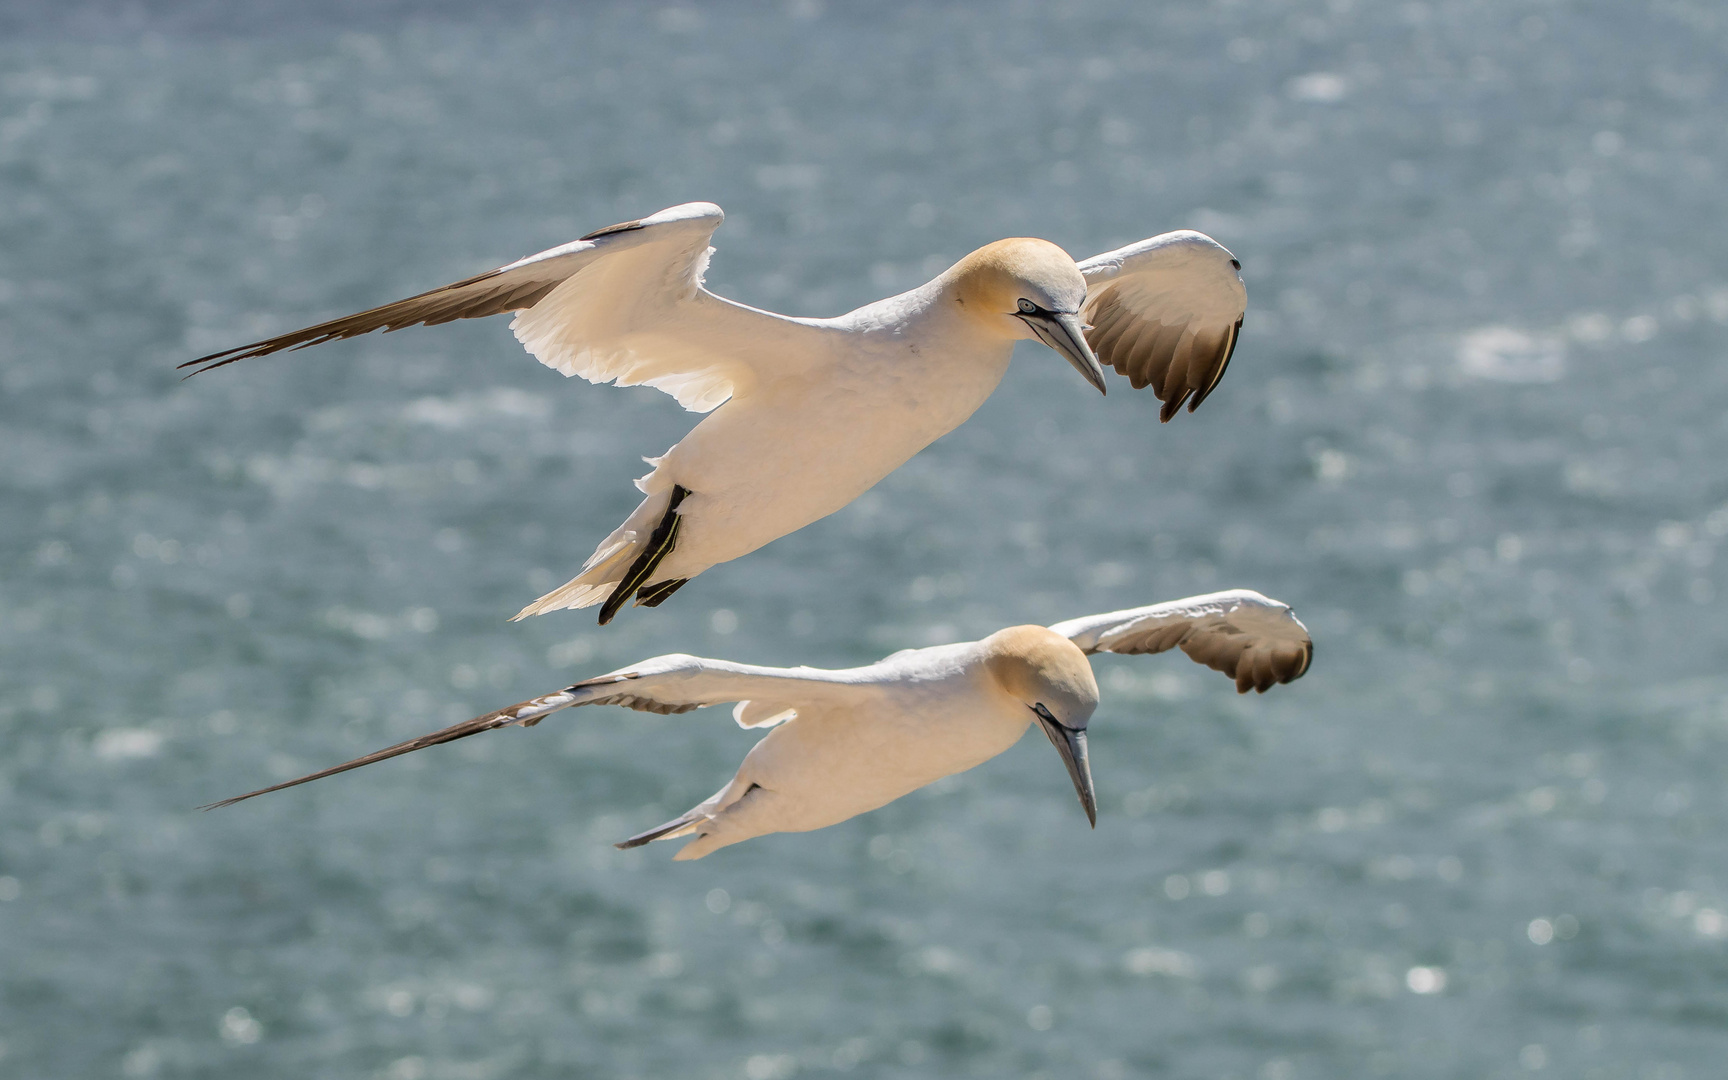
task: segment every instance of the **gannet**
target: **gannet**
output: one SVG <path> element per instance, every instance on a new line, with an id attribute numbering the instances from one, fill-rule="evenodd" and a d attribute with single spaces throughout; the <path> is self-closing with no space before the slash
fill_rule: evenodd
<path id="1" fill-rule="evenodd" d="M 1038 339 L 1062 355 L 1101 393 L 1106 387 L 1100 356 L 1139 388 L 1150 385 L 1163 403 L 1161 420 L 1202 403 L 1222 378 L 1239 337 L 1246 297 L 1237 262 L 1226 249 L 1197 231 L 1171 232 L 1077 263 L 1056 244 L 1036 239 L 1006 239 L 976 250 L 927 284 L 832 319 L 788 317 L 725 300 L 703 288 L 712 234 L 724 217 L 714 203 L 689 203 L 594 232 L 576 241 L 427 293 L 181 364 L 202 372 L 244 359 L 372 332 L 515 311 L 510 329 L 530 354 L 552 368 L 596 383 L 655 386 L 705 418 L 635 483 L 646 496 L 627 520 L 601 542 L 575 578 L 523 608 L 514 618 L 599 604 L 604 626 L 627 600 L 655 607 L 693 577 L 839 510 L 977 410 L 1003 378 L 1016 340 Z"/>
<path id="2" fill-rule="evenodd" d="M 1251 590 L 1233 590 L 1071 620 L 1051 626 L 1016 625 L 974 642 L 904 650 L 866 667 L 838 670 L 763 667 L 677 654 L 652 658 L 303 777 L 213 804 L 220 807 L 439 744 L 506 726 L 532 727 L 554 712 L 576 706 L 609 704 L 666 715 L 734 701 L 733 718 L 743 728 L 772 728 L 748 753 L 734 777 L 717 793 L 672 820 L 616 844 L 628 849 L 661 839 L 694 836 L 675 856 L 684 861 L 766 833 L 814 831 L 875 809 L 942 777 L 968 770 L 1006 751 L 1036 721 L 1060 755 L 1090 822 L 1096 826 L 1097 807 L 1088 754 L 1087 728 L 1100 694 L 1087 656 L 1100 652 L 1143 654 L 1179 647 L 1192 658 L 1233 678 L 1240 693 L 1290 682 L 1309 670 L 1312 639 L 1288 606 Z"/>

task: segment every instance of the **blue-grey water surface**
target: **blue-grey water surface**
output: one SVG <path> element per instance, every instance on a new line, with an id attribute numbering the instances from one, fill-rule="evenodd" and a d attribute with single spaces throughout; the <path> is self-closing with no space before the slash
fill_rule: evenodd
<path id="1" fill-rule="evenodd" d="M 1686 1079 L 1719 1076 L 1728 1055 L 1728 630 L 1720 616 L 1728 526 L 1728 78 L 1728 13 L 1707 0 L 1135 3 L 651 7 L 18 3 L 0 24 L 0 1078 L 528 1078 L 1057 1077 Z M 664 395 L 571 382 L 526 358 L 498 319 L 323 346 L 179 382 L 177 361 L 435 286 L 603 226 L 696 198 L 728 209 L 708 283 L 725 296 L 800 314 L 832 314 L 916 283 L 989 239 L 1039 234 L 1082 256 L 1174 227 L 1205 229 L 1241 256 L 1251 309 L 1231 373 L 1201 410 L 1161 427 L 1149 393 L 1096 394 L 1050 351 L 1029 347 L 980 413 L 843 512 L 693 582 L 663 609 L 502 620 L 573 569 L 637 500 L 629 481 L 693 422 Z M 1103 813 L 1092 832 L 1043 740 L 834 829 L 755 840 L 694 864 L 609 846 L 714 791 L 755 739 L 720 710 L 675 717 L 586 709 L 206 815 L 192 808 L 663 651 L 840 667 L 916 646 L 1238 585 L 1292 602 L 1318 641 L 1308 678 L 1251 698 L 1182 657 L 1103 658 L 1092 748 Z"/>

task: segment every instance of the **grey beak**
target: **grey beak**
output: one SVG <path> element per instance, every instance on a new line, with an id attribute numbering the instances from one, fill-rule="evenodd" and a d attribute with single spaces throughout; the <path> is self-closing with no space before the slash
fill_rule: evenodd
<path id="1" fill-rule="evenodd" d="M 1032 314 L 1019 314 L 1020 318 L 1029 326 L 1042 342 L 1066 358 L 1075 369 L 1102 393 L 1107 393 L 1104 372 L 1095 354 L 1085 338 L 1084 329 L 1078 314 L 1039 311 Z"/>
<path id="2" fill-rule="evenodd" d="M 1040 704 L 1033 708 L 1042 729 L 1061 757 L 1078 794 L 1079 799 L 1092 827 L 1096 826 L 1097 805 L 1089 763 L 1086 731 L 1082 728 L 1070 728 L 1054 718 L 1047 708 Z"/>

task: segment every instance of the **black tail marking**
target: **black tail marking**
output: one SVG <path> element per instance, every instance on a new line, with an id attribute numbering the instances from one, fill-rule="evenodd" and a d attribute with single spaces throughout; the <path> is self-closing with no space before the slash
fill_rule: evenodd
<path id="1" fill-rule="evenodd" d="M 667 511 L 650 535 L 646 547 L 633 563 L 603 605 L 599 615 L 599 626 L 608 624 L 627 600 L 648 578 L 659 564 L 674 548 L 681 519 L 677 512 L 679 505 L 690 492 L 681 486 L 674 485 Z"/>
<path id="2" fill-rule="evenodd" d="M 702 816 L 692 811 L 645 832 L 640 833 L 614 845 L 616 849 L 625 850 L 642 846 L 664 837 L 698 820 Z M 752 782 L 740 798 L 729 805 L 736 806 L 756 791 L 762 789 L 760 784 Z"/>
<path id="3" fill-rule="evenodd" d="M 680 588 L 688 582 L 688 578 L 667 580 L 652 586 L 647 586 L 639 590 L 636 595 L 635 606 L 657 607 Z"/>
<path id="4" fill-rule="evenodd" d="M 680 817 L 642 833 L 637 834 L 614 845 L 618 850 L 626 850 L 645 845 L 661 838 L 691 823 L 695 819 L 685 816 Z"/>

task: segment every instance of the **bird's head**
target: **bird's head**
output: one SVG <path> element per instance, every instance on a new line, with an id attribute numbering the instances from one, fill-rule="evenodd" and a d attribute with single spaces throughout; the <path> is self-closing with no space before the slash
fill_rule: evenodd
<path id="1" fill-rule="evenodd" d="M 1086 727 L 1100 699 L 1097 684 L 1085 654 L 1067 638 L 1043 627 L 1027 625 L 1004 629 L 984 640 L 987 671 L 1000 690 L 1026 707 L 1062 758 L 1090 822 L 1096 826 L 1096 801 L 1088 758 Z"/>
<path id="2" fill-rule="evenodd" d="M 954 298 L 964 311 L 1000 335 L 1012 339 L 1037 339 L 1056 350 L 1102 393 L 1106 390 L 1103 371 L 1086 338 L 1079 312 L 1088 292 L 1086 282 L 1072 258 L 1057 245 L 1040 239 L 1016 238 L 998 241 L 972 252 L 947 272 Z"/>

